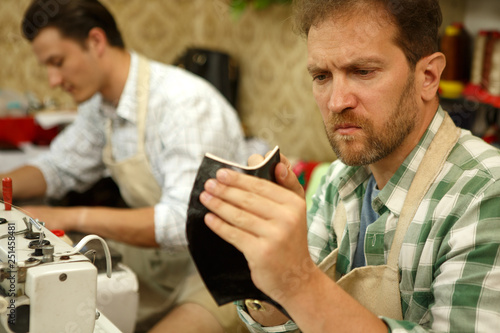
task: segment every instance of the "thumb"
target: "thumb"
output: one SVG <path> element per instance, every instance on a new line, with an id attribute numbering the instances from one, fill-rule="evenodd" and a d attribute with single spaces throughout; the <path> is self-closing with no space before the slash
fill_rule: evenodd
<path id="1" fill-rule="evenodd" d="M 292 191 L 298 195 L 302 198 L 305 198 L 305 194 L 303 186 L 300 183 L 297 177 L 293 171 L 289 162 L 282 154 L 282 161 L 276 166 L 275 175 L 278 183 L 284 187 Z"/>

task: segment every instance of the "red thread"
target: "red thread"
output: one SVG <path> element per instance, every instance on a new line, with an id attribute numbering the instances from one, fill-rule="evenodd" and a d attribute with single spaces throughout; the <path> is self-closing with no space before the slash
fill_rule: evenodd
<path id="1" fill-rule="evenodd" d="M 12 200 L 12 182 L 11 178 L 7 177 L 2 179 L 3 195 L 3 197 L 5 205 L 5 209 L 6 211 L 11 210 Z"/>

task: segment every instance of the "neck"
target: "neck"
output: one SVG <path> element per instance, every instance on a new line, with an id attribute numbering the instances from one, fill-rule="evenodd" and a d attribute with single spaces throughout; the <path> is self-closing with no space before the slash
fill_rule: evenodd
<path id="1" fill-rule="evenodd" d="M 131 57 L 128 51 L 117 48 L 109 48 L 105 57 L 103 57 L 103 67 L 105 70 L 104 81 L 100 92 L 104 99 L 112 105 L 117 106 L 119 101 L 128 77 L 130 65 Z"/>

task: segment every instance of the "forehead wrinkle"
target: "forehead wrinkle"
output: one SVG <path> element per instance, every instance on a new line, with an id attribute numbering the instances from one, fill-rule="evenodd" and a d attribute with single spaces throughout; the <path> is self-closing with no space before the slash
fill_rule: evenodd
<path id="1" fill-rule="evenodd" d="M 375 56 L 368 56 L 364 57 L 357 57 L 351 60 L 347 60 L 343 63 L 335 65 L 333 66 L 340 69 L 346 69 L 364 67 L 368 66 L 381 67 L 385 65 L 385 61 L 379 57 Z M 326 70 L 322 66 L 315 63 L 312 63 L 306 66 L 309 73 L 311 73 Z"/>
<path id="2" fill-rule="evenodd" d="M 359 32 L 372 27 L 372 22 L 367 22 L 354 30 L 350 29 L 338 22 L 328 21 L 312 28 L 308 37 L 308 50 L 309 48 L 308 68 L 309 72 L 320 69 L 325 69 L 331 66 L 334 68 L 345 68 L 361 66 L 373 66 L 377 67 L 387 66 L 387 60 L 383 58 L 384 51 L 379 43 L 381 42 L 396 46 L 392 39 L 387 40 L 387 35 L 377 28 L 368 36 Z M 332 30 L 338 31 L 339 38 L 328 38 Z M 395 33 L 391 25 L 385 25 L 391 35 Z M 389 45 L 385 45 L 384 48 Z"/>
<path id="3" fill-rule="evenodd" d="M 349 34 L 352 41 L 362 45 L 367 45 L 377 36 L 381 34 L 385 35 L 389 34 L 393 43 L 397 45 L 396 41 L 399 31 L 394 19 L 387 10 L 382 3 L 373 3 L 366 1 L 360 1 L 345 7 L 336 8 L 337 10 L 323 17 L 312 25 L 310 33 L 312 29 L 319 29 L 324 25 L 332 24 L 336 26 L 340 29 L 347 23 L 351 22 L 354 18 L 361 19 L 364 24 L 355 25 L 344 32 Z M 328 36 L 322 36 L 325 40 L 329 40 Z M 309 33 L 306 38 L 309 40 Z"/>

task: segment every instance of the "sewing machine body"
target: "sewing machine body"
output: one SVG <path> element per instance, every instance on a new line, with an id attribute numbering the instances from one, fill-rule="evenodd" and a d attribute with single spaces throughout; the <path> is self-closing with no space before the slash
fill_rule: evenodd
<path id="1" fill-rule="evenodd" d="M 11 333 L 84 332 L 93 332 L 98 314 L 96 310 L 97 276 L 97 270 L 87 257 L 79 253 L 68 255 L 74 249 L 43 226 L 40 231 L 36 230 L 21 232 L 27 228 L 26 222 L 30 218 L 13 207 L 11 210 L 0 209 L 0 258 L 0 332 Z M 43 244 L 40 244 L 40 237 L 42 233 Z"/>

